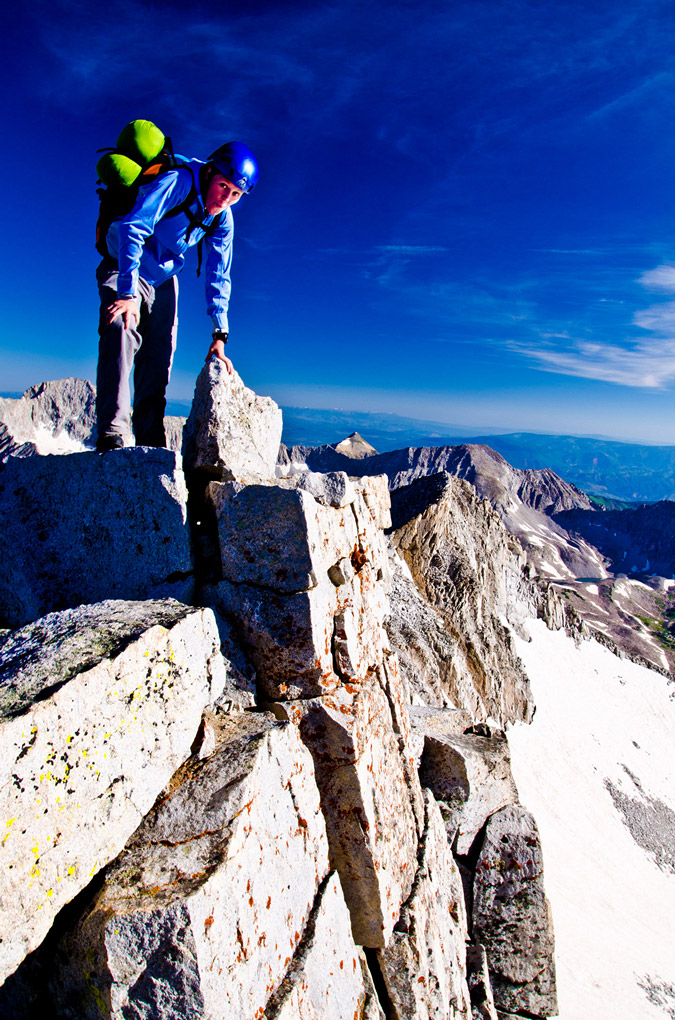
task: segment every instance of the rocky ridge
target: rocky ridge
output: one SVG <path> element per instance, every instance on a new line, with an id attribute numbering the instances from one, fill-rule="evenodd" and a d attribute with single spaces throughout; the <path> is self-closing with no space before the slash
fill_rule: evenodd
<path id="1" fill-rule="evenodd" d="M 581 622 L 600 641 L 635 660 L 665 673 L 675 672 L 675 641 L 672 622 L 675 607 L 668 582 L 675 576 L 672 552 L 673 504 L 666 501 L 655 505 L 619 510 L 606 510 L 550 470 L 515 469 L 500 454 L 481 444 L 428 448 L 410 448 L 359 458 L 349 466 L 348 448 L 336 446 L 282 448 L 276 473 L 293 476 L 304 470 L 344 470 L 360 476 L 383 472 L 388 475 L 393 501 L 415 499 L 419 508 L 427 493 L 431 500 L 433 486 L 442 484 L 429 481 L 430 489 L 414 489 L 415 484 L 438 474 L 465 479 L 497 512 L 509 533 L 519 541 L 531 576 L 541 579 L 541 611 L 552 612 L 560 626 L 559 598 L 551 598 L 551 585 L 566 604 L 568 624 L 574 629 Z"/>
<path id="2" fill-rule="evenodd" d="M 0 637 L 0 727 L 4 730 L 0 906 L 6 913 L 0 950 L 0 1011 L 13 1017 L 298 1019 L 540 1017 L 557 1014 L 552 923 L 543 887 L 541 852 L 535 822 L 519 803 L 504 728 L 531 718 L 534 702 L 511 639 L 529 614 L 571 628 L 573 620 L 562 604 L 531 581 L 522 548 L 495 511 L 468 483 L 448 475 L 415 481 L 391 499 L 385 475 L 303 470 L 274 478 L 280 428 L 278 408 L 212 363 L 200 373 L 182 461 L 174 452 L 137 449 L 54 457 L 12 456 L 0 471 L 0 500 L 17 529 L 4 548 L 0 590 L 5 631 Z M 48 507 L 36 525 L 30 495 L 48 492 Z"/>

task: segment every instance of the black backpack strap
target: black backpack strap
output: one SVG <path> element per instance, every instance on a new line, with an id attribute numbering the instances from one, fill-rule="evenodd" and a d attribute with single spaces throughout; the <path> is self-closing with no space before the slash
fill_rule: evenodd
<path id="1" fill-rule="evenodd" d="M 198 241 L 197 246 L 198 263 L 197 266 L 197 276 L 199 277 L 201 273 L 203 250 L 203 241 L 205 237 L 209 237 L 216 232 L 222 221 L 224 213 L 219 213 L 211 224 L 204 228 L 204 236 Z"/>
<path id="2" fill-rule="evenodd" d="M 190 166 L 176 162 L 174 169 L 185 169 L 190 173 L 192 182 L 190 191 L 185 199 L 178 205 L 171 209 L 162 216 L 162 219 L 169 218 L 185 213 L 190 221 L 190 225 L 189 232 L 186 236 L 186 240 L 192 231 L 197 225 L 198 218 L 191 212 L 190 207 L 198 195 L 198 190 L 193 171 Z"/>

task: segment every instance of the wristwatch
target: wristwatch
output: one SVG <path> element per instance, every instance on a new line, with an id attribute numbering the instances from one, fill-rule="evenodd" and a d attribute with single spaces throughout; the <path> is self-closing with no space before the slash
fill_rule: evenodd
<path id="1" fill-rule="evenodd" d="M 212 333 L 212 339 L 215 341 L 221 341 L 226 344 L 228 342 L 228 338 L 229 334 L 227 330 L 219 329 L 215 329 Z"/>

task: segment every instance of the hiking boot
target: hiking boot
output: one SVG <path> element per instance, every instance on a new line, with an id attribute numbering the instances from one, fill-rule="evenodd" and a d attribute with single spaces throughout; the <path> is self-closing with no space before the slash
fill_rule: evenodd
<path id="1" fill-rule="evenodd" d="M 122 448 L 125 446 L 124 437 L 120 434 L 106 434 L 97 438 L 96 447 L 96 452 L 103 453 Z"/>

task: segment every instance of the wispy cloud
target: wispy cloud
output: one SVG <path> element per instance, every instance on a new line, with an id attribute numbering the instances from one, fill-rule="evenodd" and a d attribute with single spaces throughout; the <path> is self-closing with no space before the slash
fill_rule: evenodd
<path id="1" fill-rule="evenodd" d="M 608 253 L 606 249 L 593 248 L 579 249 L 547 248 L 538 248 L 530 250 L 546 254 L 579 255 L 600 256 L 604 256 Z"/>
<path id="2" fill-rule="evenodd" d="M 639 278 L 638 282 L 647 289 L 670 293 L 675 292 L 675 266 L 667 264 L 663 264 L 651 270 L 644 272 Z"/>
<path id="3" fill-rule="evenodd" d="M 409 267 L 423 260 L 429 256 L 435 256 L 448 252 L 448 248 L 442 245 L 422 244 L 387 244 L 374 246 L 375 257 L 367 261 L 363 271 L 365 277 L 386 288 L 402 285 L 407 290 L 414 286 L 418 266 L 413 274 L 409 272 Z M 428 278 L 426 283 L 430 285 Z"/>
<path id="4" fill-rule="evenodd" d="M 323 123 L 325 130 L 340 135 L 344 111 L 366 123 L 373 136 L 402 152 L 417 154 L 423 137 L 432 166 L 437 153 L 452 159 L 487 148 L 493 140 L 541 131 L 541 117 L 549 124 L 575 123 L 580 115 L 599 117 L 631 102 L 645 101 L 670 82 L 669 41 L 649 29 L 651 11 L 658 12 L 656 0 L 643 0 L 640 13 L 621 7 L 610 20 L 580 3 L 573 5 L 574 16 L 556 15 L 547 4 L 483 2 L 429 5 L 422 19 L 406 4 L 353 0 L 336 3 L 254 3 L 241 12 L 197 5 L 186 12 L 185 4 L 144 0 L 111 0 L 100 10 L 82 0 L 37 0 L 28 7 L 46 49 L 57 65 L 43 68 L 42 86 L 54 102 L 69 106 L 75 94 L 84 102 L 136 86 L 145 94 L 164 97 L 180 118 L 202 117 L 206 125 L 216 115 L 252 121 L 262 93 L 274 90 L 280 124 Z M 191 99 L 199 80 L 204 84 L 197 102 L 191 102 L 180 82 L 189 78 Z M 624 91 L 616 96 L 619 81 Z"/>
<path id="5" fill-rule="evenodd" d="M 657 342 L 652 339 L 641 341 L 634 341 L 627 347 L 586 340 L 575 340 L 567 348 L 544 346 L 537 347 L 531 342 L 513 342 L 509 344 L 512 350 L 526 357 L 542 370 L 555 373 L 637 388 L 665 388 L 675 381 L 675 338 Z"/>
<path id="6" fill-rule="evenodd" d="M 445 252 L 449 250 L 446 246 L 436 245 L 393 244 L 376 246 L 378 251 L 387 252 L 400 253 L 408 255 L 426 254 L 430 253 Z"/>
<path id="7" fill-rule="evenodd" d="M 525 357 L 541 370 L 637 388 L 665 389 L 675 383 L 675 301 L 668 301 L 635 311 L 631 325 L 645 331 L 646 336 L 627 336 L 623 343 L 601 341 L 592 337 L 575 337 L 566 331 L 556 332 L 539 331 L 536 340 L 528 338 L 507 341 L 511 350 Z M 637 282 L 647 289 L 675 293 L 675 266 L 661 265 L 642 274 Z"/>
<path id="8" fill-rule="evenodd" d="M 663 90 L 672 89 L 673 81 L 673 74 L 666 71 L 651 75 L 637 85 L 621 94 L 588 114 L 588 120 L 594 120 L 599 119 L 642 100 L 655 90 Z"/>

